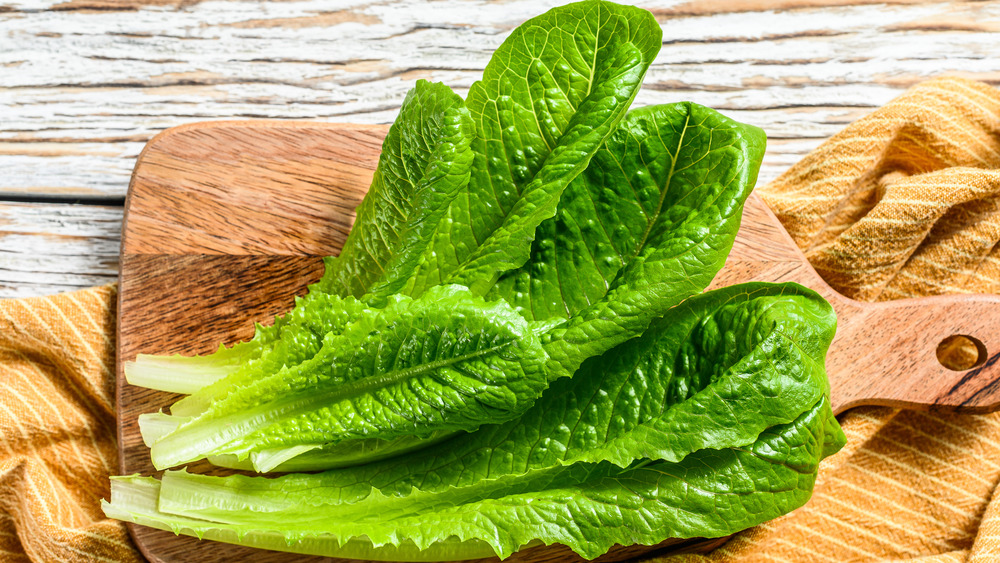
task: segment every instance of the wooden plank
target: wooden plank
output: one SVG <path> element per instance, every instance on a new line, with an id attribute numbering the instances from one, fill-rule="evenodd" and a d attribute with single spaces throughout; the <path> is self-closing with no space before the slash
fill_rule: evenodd
<path id="1" fill-rule="evenodd" d="M 0 298 L 21 297 L 66 291 L 114 282 L 117 278 L 120 231 L 122 208 L 115 206 L 0 202 Z"/>
<path id="2" fill-rule="evenodd" d="M 360 204 L 363 191 L 344 191 L 339 186 L 369 186 L 388 127 L 379 125 L 321 126 L 304 122 L 257 122 L 252 143 L 236 137 L 247 134 L 247 129 L 225 122 L 174 128 L 156 138 L 149 146 L 170 146 L 174 149 L 156 159 L 145 157 L 141 178 L 138 174 L 129 196 L 129 207 L 142 209 L 159 208 L 159 212 L 130 215 L 122 246 L 130 253 L 153 254 L 171 253 L 178 242 L 188 250 L 196 248 L 203 254 L 247 255 L 334 254 L 339 251 L 353 224 L 354 209 Z M 298 195 L 295 199 L 282 197 L 288 191 Z M 233 185 L 244 186 L 243 190 L 235 191 Z"/>
<path id="3" fill-rule="evenodd" d="M 354 0 L 331 7 L 317 0 L 275 3 L 241 2 L 85 2 L 44 1 L 10 5 L 0 16 L 0 152 L 0 194 L 57 193 L 122 199 L 134 159 L 143 143 L 166 127 L 205 119 L 282 118 L 371 123 L 389 123 L 415 78 L 442 80 L 462 94 L 478 76 L 492 51 L 516 24 L 561 1 L 517 0 L 501 3 L 466 0 L 427 2 Z M 777 5 L 757 0 L 726 0 L 708 4 L 684 2 L 638 2 L 658 14 L 667 43 L 651 69 L 637 105 L 690 99 L 762 126 L 773 136 L 821 138 L 840 130 L 846 120 L 882 104 L 921 79 L 950 71 L 1000 84 L 1000 67 L 995 34 L 1000 18 L 1000 3 L 929 2 L 869 3 L 822 0 L 786 0 Z M 765 164 L 763 180 L 770 179 L 799 155 L 774 148 Z"/>

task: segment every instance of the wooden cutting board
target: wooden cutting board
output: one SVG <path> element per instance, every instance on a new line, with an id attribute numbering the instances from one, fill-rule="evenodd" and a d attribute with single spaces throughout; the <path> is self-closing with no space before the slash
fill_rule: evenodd
<path id="1" fill-rule="evenodd" d="M 253 336 L 253 321 L 267 321 L 290 308 L 294 297 L 322 275 L 321 256 L 337 254 L 351 227 L 355 210 L 369 185 L 387 126 L 260 121 L 199 123 L 167 130 L 149 142 L 137 161 L 127 198 L 121 245 L 118 332 L 117 401 L 121 474 L 156 475 L 137 425 L 137 415 L 167 407 L 180 396 L 136 387 L 126 384 L 121 365 L 139 354 L 200 354 Z M 759 198 L 751 194 L 733 251 L 712 287 L 750 281 L 795 281 L 818 291 L 832 303 L 838 314 L 838 334 L 826 359 L 836 413 L 860 403 L 983 412 L 999 405 L 1000 297 L 972 295 L 865 304 L 842 297 L 822 281 Z M 212 561 L 330 561 L 199 540 L 130 524 L 135 542 L 151 562 Z M 979 358 L 971 370 L 953 371 L 939 364 L 935 351 L 942 340 L 953 335 L 970 335 L 979 348 Z M 669 541 L 657 546 L 636 546 L 616 548 L 600 560 L 618 561 L 661 550 L 707 550 L 722 541 Z M 580 561 L 563 546 L 526 549 L 507 561 Z M 228 474 L 203 462 L 190 467 L 194 471 Z"/>

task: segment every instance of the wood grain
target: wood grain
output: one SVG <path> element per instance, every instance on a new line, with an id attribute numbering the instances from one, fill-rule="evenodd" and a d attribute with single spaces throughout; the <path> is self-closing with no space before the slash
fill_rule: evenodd
<path id="1" fill-rule="evenodd" d="M 117 403 L 121 474 L 156 474 L 138 429 L 137 415 L 168 407 L 178 396 L 132 387 L 124 382 L 121 365 L 138 354 L 204 353 L 252 336 L 254 321 L 266 322 L 289 307 L 322 272 L 321 256 L 337 253 L 353 221 L 353 211 L 369 184 L 386 127 L 264 121 L 203 124 L 172 129 L 154 138 L 138 161 L 129 192 L 122 244 L 119 302 Z M 822 293 L 836 307 L 840 327 L 827 361 L 836 411 L 858 404 L 879 404 L 984 411 L 1000 405 L 1000 368 L 994 365 L 1000 357 L 1000 296 L 954 296 L 866 305 L 840 296 L 820 279 L 760 199 L 751 195 L 733 251 L 713 287 L 746 281 L 797 281 Z M 131 530 L 142 552 L 154 562 L 198 560 L 235 561 L 253 556 L 254 561 L 303 561 L 300 556 L 260 552 L 213 542 L 203 542 L 133 525 Z M 980 368 L 962 373 L 944 369 L 935 358 L 936 343 L 955 333 L 978 337 L 992 356 Z M 601 561 L 618 561 L 664 549 L 705 550 L 719 542 L 670 542 L 654 546 L 617 547 Z M 578 561 L 566 548 L 551 546 L 522 550 L 512 561 Z M 192 470 L 226 473 L 203 464 L 192 465 Z"/>

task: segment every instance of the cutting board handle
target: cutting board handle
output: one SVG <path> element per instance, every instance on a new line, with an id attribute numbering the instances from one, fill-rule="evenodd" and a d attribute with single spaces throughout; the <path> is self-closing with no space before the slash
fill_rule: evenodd
<path id="1" fill-rule="evenodd" d="M 995 295 L 947 295 L 868 304 L 850 300 L 835 292 L 826 296 L 838 313 L 838 335 L 828 354 L 828 366 L 836 413 L 858 405 L 883 405 L 921 409 L 950 410 L 968 412 L 991 412 L 1000 407 L 1000 297 Z M 938 358 L 938 348 L 946 338 L 963 335 L 974 344 L 978 355 L 973 364 L 964 370 L 954 370 L 944 366 Z"/>
<path id="2" fill-rule="evenodd" d="M 772 212 L 755 193 L 746 202 L 741 228 L 728 261 L 711 286 L 718 287 L 749 281 L 793 281 L 817 291 L 833 305 L 838 317 L 837 333 L 828 353 L 826 365 L 831 385 L 831 400 L 835 413 L 860 405 L 878 405 L 967 412 L 989 412 L 1000 407 L 1000 295 L 948 295 L 874 303 L 861 302 L 847 298 L 828 285 L 813 268 Z M 980 354 L 970 369 L 956 371 L 945 367 L 937 359 L 937 349 L 942 340 L 955 335 L 970 337 Z"/>

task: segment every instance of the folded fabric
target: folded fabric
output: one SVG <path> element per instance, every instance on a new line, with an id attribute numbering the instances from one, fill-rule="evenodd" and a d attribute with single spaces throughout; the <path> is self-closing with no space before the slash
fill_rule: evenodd
<path id="1" fill-rule="evenodd" d="M 821 274 L 839 291 L 856 299 L 877 300 L 955 292 L 998 292 L 1000 285 L 1000 92 L 985 84 L 954 78 L 927 81 L 833 137 L 776 181 L 758 189 Z M 0 301 L 0 487 L 0 559 L 7 561 L 142 561 L 121 523 L 104 519 L 98 501 L 109 496 L 107 475 L 116 473 L 114 402 L 114 285 L 48 297 Z M 709 555 L 677 555 L 667 561 L 868 561 L 904 559 L 926 561 L 991 561 L 1000 559 L 1000 499 L 992 500 L 1000 475 L 1000 414 L 979 416 L 930 414 L 884 408 L 861 408 L 842 416 L 848 447 L 824 464 L 813 500 L 793 514 L 741 533 Z"/>
<path id="2" fill-rule="evenodd" d="M 108 475 L 117 473 L 116 423 L 114 414 L 115 322 L 115 286 L 111 285 L 52 296 L 0 301 L 0 446 L 0 561 L 124 562 L 143 561 L 120 522 L 105 519 L 98 502 L 110 493 Z"/>
<path id="3" fill-rule="evenodd" d="M 820 274 L 838 291 L 857 300 L 874 301 L 949 293 L 1000 293 L 1000 91 L 983 83 L 957 78 L 939 78 L 917 85 L 898 98 L 832 137 L 775 181 L 757 189 Z M 857 408 L 840 417 L 848 440 L 846 448 L 823 464 L 812 500 L 804 507 L 786 516 L 740 534 L 710 554 L 670 557 L 668 562 L 779 561 L 1000 561 L 1000 500 L 995 493 L 1000 475 L 1000 414 L 978 415 L 933 414 L 885 408 Z"/>

